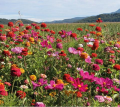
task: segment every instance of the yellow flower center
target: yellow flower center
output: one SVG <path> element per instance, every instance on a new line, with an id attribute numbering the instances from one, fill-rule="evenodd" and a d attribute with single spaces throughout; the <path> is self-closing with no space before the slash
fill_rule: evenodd
<path id="1" fill-rule="evenodd" d="M 53 88 L 54 87 L 57 85 L 53 84 Z"/>
<path id="2" fill-rule="evenodd" d="M 41 85 L 41 82 L 38 82 L 39 85 Z"/>
<path id="3" fill-rule="evenodd" d="M 81 86 L 82 85 L 78 85 L 79 89 Z"/>

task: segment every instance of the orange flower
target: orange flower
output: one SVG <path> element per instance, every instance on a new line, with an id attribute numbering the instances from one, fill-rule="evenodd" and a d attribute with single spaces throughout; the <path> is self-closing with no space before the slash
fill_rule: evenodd
<path id="1" fill-rule="evenodd" d="M 27 41 L 25 45 L 28 47 L 30 46 L 30 42 L 28 40 L 28 43 Z"/>
<path id="2" fill-rule="evenodd" d="M 34 75 L 30 75 L 30 79 L 31 81 L 35 81 L 36 80 L 36 76 Z"/>
<path id="3" fill-rule="evenodd" d="M 101 32 L 97 32 L 96 35 L 98 36 L 102 36 L 102 33 Z"/>
<path id="4" fill-rule="evenodd" d="M 88 54 L 83 52 L 84 53 L 81 53 L 80 57 L 84 59 L 88 58 Z"/>
<path id="5" fill-rule="evenodd" d="M 29 40 L 30 42 L 34 42 L 34 38 L 32 37 L 30 37 Z"/>
<path id="6" fill-rule="evenodd" d="M 20 68 L 20 72 L 23 74 L 25 71 L 23 68 Z"/>

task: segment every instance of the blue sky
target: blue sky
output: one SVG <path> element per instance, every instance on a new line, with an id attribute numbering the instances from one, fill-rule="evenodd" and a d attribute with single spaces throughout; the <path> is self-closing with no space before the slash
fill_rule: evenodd
<path id="1" fill-rule="evenodd" d="M 23 19 L 29 19 L 38 22 L 50 21 L 57 20 L 61 20 L 69 18 L 80 17 L 82 17 L 96 15 L 104 13 L 108 13 L 113 12 L 119 9 L 120 7 L 120 0 L 0 0 L 0 18 L 15 19 L 21 18 L 20 17 L 18 13 L 20 11 L 22 20 Z"/>

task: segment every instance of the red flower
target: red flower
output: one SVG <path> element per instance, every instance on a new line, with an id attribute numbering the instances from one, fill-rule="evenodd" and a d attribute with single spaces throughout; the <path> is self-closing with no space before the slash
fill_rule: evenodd
<path id="1" fill-rule="evenodd" d="M 82 52 L 83 51 L 85 50 L 81 47 L 78 47 L 77 50 Z"/>
<path id="2" fill-rule="evenodd" d="M 29 31 L 28 30 L 24 30 L 23 33 L 27 34 Z"/>
<path id="3" fill-rule="evenodd" d="M 68 74 L 64 74 L 63 79 L 69 83 L 71 82 L 70 77 L 72 77 Z"/>
<path id="4" fill-rule="evenodd" d="M 11 55 L 9 51 L 7 50 L 3 50 L 2 54 L 4 54 L 6 56 L 10 56 Z"/>
<path id="5" fill-rule="evenodd" d="M 35 26 L 35 29 L 40 29 L 40 26 Z"/>
<path id="6" fill-rule="evenodd" d="M 21 27 L 25 25 L 23 23 L 19 23 L 19 27 Z"/>
<path id="7" fill-rule="evenodd" d="M 83 29 L 81 28 L 77 28 L 78 31 L 83 31 Z"/>
<path id="8" fill-rule="evenodd" d="M 9 32 L 8 32 L 6 36 L 8 37 L 12 37 L 11 38 L 15 36 L 14 34 L 15 33 L 11 31 Z"/>
<path id="9" fill-rule="evenodd" d="M 21 75 L 21 73 L 20 68 L 14 67 L 12 67 L 11 70 L 11 75 L 14 76 L 20 77 Z"/>
<path id="10" fill-rule="evenodd" d="M 49 32 L 50 30 L 51 29 L 46 29 L 43 31 Z"/>
<path id="11" fill-rule="evenodd" d="M 5 41 L 6 40 L 6 36 L 0 36 L 0 41 Z"/>
<path id="12" fill-rule="evenodd" d="M 108 51 L 111 53 L 116 53 L 112 50 Z"/>
<path id="13" fill-rule="evenodd" d="M 101 27 L 97 26 L 95 30 L 99 32 L 101 32 Z"/>
<path id="14" fill-rule="evenodd" d="M 82 97 L 82 94 L 78 91 L 74 92 L 76 93 L 77 97 Z"/>
<path id="15" fill-rule="evenodd" d="M 100 70 L 100 68 L 98 64 L 93 64 L 92 66 L 93 70 L 98 71 Z"/>
<path id="16" fill-rule="evenodd" d="M 85 41 L 84 39 L 84 42 L 88 42 L 90 41 L 86 39 Z"/>
<path id="17" fill-rule="evenodd" d="M 99 19 L 95 21 L 99 23 L 104 22 L 100 19 L 102 18 L 97 18 Z"/>
<path id="18" fill-rule="evenodd" d="M 92 50 L 97 50 L 99 46 L 99 41 L 96 40 L 93 45 L 92 48 Z"/>
<path id="19" fill-rule="evenodd" d="M 55 34 L 55 31 L 51 30 L 50 32 L 51 34 Z"/>
<path id="20" fill-rule="evenodd" d="M 94 27 L 95 25 L 94 24 L 90 24 L 89 26 Z"/>
<path id="21" fill-rule="evenodd" d="M 90 31 L 91 34 L 96 34 L 96 32 L 94 31 Z"/>
<path id="22" fill-rule="evenodd" d="M 62 40 L 57 38 L 56 41 L 57 42 L 62 42 Z"/>
<path id="23" fill-rule="evenodd" d="M 14 23 L 13 25 L 13 22 L 9 22 L 8 25 L 9 27 L 13 27 Z"/>
<path id="24" fill-rule="evenodd" d="M 16 92 L 16 96 L 20 98 L 21 99 L 25 98 L 26 97 L 26 93 L 21 90 L 20 90 Z"/>
<path id="25" fill-rule="evenodd" d="M 76 33 L 72 33 L 70 36 L 74 38 L 78 37 L 77 36 L 77 34 Z"/>
<path id="26" fill-rule="evenodd" d="M 0 83 L 0 91 L 4 91 L 5 89 L 5 87 L 3 83 Z"/>
<path id="27" fill-rule="evenodd" d="M 46 23 L 41 23 L 41 27 L 46 28 L 47 27 Z"/>
<path id="28" fill-rule="evenodd" d="M 30 26 L 26 26 L 26 30 L 29 30 L 33 28 Z"/>
<path id="29" fill-rule="evenodd" d="M 28 49 L 26 48 L 24 48 L 21 53 L 21 55 L 27 56 L 28 54 Z"/>
<path id="30" fill-rule="evenodd" d="M 0 91 L 0 95 L 4 96 L 8 96 L 8 92 L 4 90 L 5 91 Z"/>
<path id="31" fill-rule="evenodd" d="M 4 28 L 4 25 L 0 24 L 0 28 Z"/>
<path id="32" fill-rule="evenodd" d="M 96 53 L 92 53 L 91 55 L 92 59 L 93 57 L 97 57 L 97 54 Z"/>
<path id="33" fill-rule="evenodd" d="M 120 65 L 118 64 L 117 64 L 113 66 L 114 69 L 119 70 L 120 70 Z"/>
<path id="34" fill-rule="evenodd" d="M 64 53 L 63 49 L 60 54 L 59 52 L 59 56 L 66 56 L 66 53 Z"/>

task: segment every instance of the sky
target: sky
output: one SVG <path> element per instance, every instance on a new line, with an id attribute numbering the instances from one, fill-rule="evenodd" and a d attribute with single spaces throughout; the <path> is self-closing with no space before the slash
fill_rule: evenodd
<path id="1" fill-rule="evenodd" d="M 38 22 L 43 22 L 47 21 L 60 20 L 72 18 L 77 17 L 84 17 L 89 16 L 96 15 L 104 13 L 109 13 L 117 11 L 119 8 L 120 10 L 120 0 L 0 0 L 0 18 L 13 19 L 27 19 Z M 19 14 L 20 11 L 20 16 Z"/>

